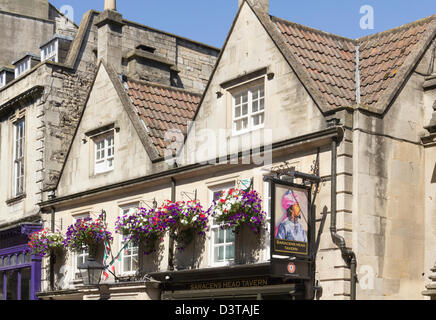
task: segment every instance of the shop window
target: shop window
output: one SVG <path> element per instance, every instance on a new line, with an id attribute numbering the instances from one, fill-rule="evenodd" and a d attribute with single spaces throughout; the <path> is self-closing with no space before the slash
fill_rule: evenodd
<path id="1" fill-rule="evenodd" d="M 21 293 L 20 291 L 21 296 L 21 300 L 31 300 L 31 269 L 29 268 L 24 268 L 26 269 L 21 269 L 20 274 L 21 277 L 20 281 L 21 285 Z"/>
<path id="2" fill-rule="evenodd" d="M 138 252 L 139 250 L 138 245 L 130 241 L 121 253 L 121 275 L 130 275 L 135 274 L 139 267 L 139 257 Z M 121 216 L 127 214 L 131 210 L 137 207 L 139 205 L 134 205 L 132 206 L 128 206 L 120 208 L 121 212 Z M 122 248 L 127 244 L 121 236 L 120 241 L 120 248 Z"/>
<path id="3" fill-rule="evenodd" d="M 232 124 L 233 130 L 233 134 L 241 134 L 264 127 L 265 111 L 265 100 L 264 85 L 256 83 L 254 86 L 242 86 L 241 88 L 233 90 L 232 95 L 232 110 L 233 118 Z"/>
<path id="4" fill-rule="evenodd" d="M 21 119 L 14 124 L 14 196 L 18 196 L 24 193 L 24 155 L 25 133 L 25 119 Z"/>
<path id="5" fill-rule="evenodd" d="M 6 300 L 18 300 L 18 292 L 17 287 L 18 289 L 18 271 L 16 270 L 6 271 Z"/>
<path id="6" fill-rule="evenodd" d="M 3 290 L 4 286 L 4 272 L 0 272 L 0 301 L 5 299 Z"/>
<path id="7" fill-rule="evenodd" d="M 110 171 L 114 169 L 114 136 L 112 131 L 111 133 L 107 133 L 103 135 L 98 136 L 94 138 L 95 161 L 94 164 L 94 174 L 104 173 Z"/>
<path id="8" fill-rule="evenodd" d="M 234 228 L 222 229 L 220 224 L 217 224 L 212 217 L 211 234 L 211 258 L 210 256 L 212 266 L 223 266 L 228 265 L 234 262 L 235 252 L 235 235 Z M 223 192 L 232 188 L 234 188 L 234 183 L 228 185 L 217 188 L 213 188 L 211 191 L 211 197 L 214 201 L 218 200 Z"/>

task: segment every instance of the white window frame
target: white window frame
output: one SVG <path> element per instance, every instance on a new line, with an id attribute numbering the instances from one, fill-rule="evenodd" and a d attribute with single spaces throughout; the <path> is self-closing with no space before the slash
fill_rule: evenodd
<path id="1" fill-rule="evenodd" d="M 115 160 L 115 136 L 112 130 L 111 132 L 99 135 L 94 138 L 94 174 L 105 173 L 114 170 Z M 103 143 L 102 147 L 99 146 Z"/>
<path id="2" fill-rule="evenodd" d="M 210 226 L 211 224 L 210 233 L 210 245 L 209 264 L 211 267 L 215 267 L 228 266 L 234 264 L 235 260 L 236 250 L 235 243 L 235 239 L 231 242 L 226 242 L 227 234 L 229 232 L 234 234 L 232 229 L 224 229 L 224 243 L 215 244 L 215 232 L 220 230 L 221 224 L 215 224 L 213 217 L 211 217 Z M 210 198 L 211 204 L 214 199 L 214 195 L 216 192 L 220 192 L 234 188 L 235 188 L 235 182 L 227 183 L 227 184 L 214 187 L 210 188 Z M 224 254 L 223 252 L 224 259 L 223 261 L 215 262 L 215 247 L 220 246 L 224 247 Z M 234 252 L 233 259 L 226 259 L 226 247 L 233 243 Z"/>
<path id="3" fill-rule="evenodd" d="M 5 73 L 4 71 L 0 73 L 0 88 L 4 87 L 6 84 L 6 71 Z"/>
<path id="4" fill-rule="evenodd" d="M 263 81 L 260 83 L 256 82 L 255 84 L 241 86 L 241 88 L 235 89 L 232 93 L 232 133 L 234 136 L 246 133 L 251 131 L 260 129 L 264 127 L 265 117 L 265 86 Z M 239 130 L 237 130 L 237 122 L 247 118 L 247 127 Z M 256 125 L 254 123 L 254 118 L 257 116 L 263 116 L 263 121 Z M 240 103 L 235 100 L 238 98 L 244 96 L 245 92 L 247 96 L 247 102 L 245 103 L 240 99 Z M 257 111 L 253 112 L 254 102 L 258 102 L 258 107 Z M 247 114 L 242 114 L 244 104 L 247 104 Z M 254 94 L 257 90 L 257 99 L 253 98 Z M 260 109 L 261 105 L 261 101 L 263 101 L 263 109 Z M 240 111 L 239 116 L 237 114 L 237 110 L 239 107 Z M 263 91 L 263 96 L 261 95 Z"/>
<path id="5" fill-rule="evenodd" d="M 13 184 L 14 186 L 13 193 L 15 197 L 24 194 L 24 181 L 25 173 L 24 175 L 25 165 L 25 130 L 26 132 L 25 118 L 21 118 L 13 124 L 14 128 L 13 151 L 13 172 L 14 170 L 13 178 Z"/>
<path id="6" fill-rule="evenodd" d="M 25 58 L 22 62 L 15 66 L 15 70 L 14 68 L 15 74 L 15 78 L 16 78 L 23 74 L 29 70 L 30 70 L 31 61 L 31 57 Z"/>
<path id="7" fill-rule="evenodd" d="M 74 272 L 73 279 L 75 280 L 79 280 L 80 278 L 80 271 L 78 268 L 77 260 L 80 258 L 83 263 L 87 261 L 86 260 L 89 256 L 89 251 L 85 249 L 84 249 L 80 252 L 75 252 L 72 254 L 73 262 L 73 268 Z M 90 213 L 86 213 L 82 214 L 73 216 L 73 224 L 77 222 L 80 219 L 82 219 L 90 217 Z"/>
<path id="8" fill-rule="evenodd" d="M 50 60 L 54 62 L 58 62 L 58 42 L 60 42 L 56 39 L 57 40 L 52 41 L 43 47 L 41 49 L 41 61 Z"/>
<path id="9" fill-rule="evenodd" d="M 137 271 L 133 269 L 132 263 L 132 259 L 135 255 L 135 254 L 130 254 L 127 256 L 131 258 L 130 267 L 132 270 L 125 271 L 124 257 L 125 258 L 126 257 L 125 252 L 125 250 L 122 250 L 121 254 L 120 269 L 120 275 L 123 276 L 128 276 L 135 275 Z M 137 208 L 140 204 L 138 203 L 139 204 L 120 207 L 120 214 L 121 216 L 127 213 L 131 209 Z M 137 257 L 138 265 L 138 269 L 139 267 L 139 247 L 138 245 L 134 245 L 131 241 L 126 249 L 132 250 L 136 250 L 136 259 Z M 119 238 L 120 250 L 122 249 L 125 243 L 122 235 L 120 235 Z"/>

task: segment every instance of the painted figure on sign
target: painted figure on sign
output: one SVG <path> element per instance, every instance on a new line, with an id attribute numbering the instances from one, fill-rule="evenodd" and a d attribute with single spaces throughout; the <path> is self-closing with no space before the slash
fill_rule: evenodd
<path id="1" fill-rule="evenodd" d="M 277 239 L 292 240 L 292 241 L 307 242 L 307 237 L 306 232 L 302 226 L 299 221 L 301 218 L 302 214 L 300 206 L 296 200 L 295 196 L 293 195 L 292 191 L 288 191 L 283 197 L 282 202 L 283 209 L 286 210 L 286 218 L 280 223 L 276 237 Z"/>

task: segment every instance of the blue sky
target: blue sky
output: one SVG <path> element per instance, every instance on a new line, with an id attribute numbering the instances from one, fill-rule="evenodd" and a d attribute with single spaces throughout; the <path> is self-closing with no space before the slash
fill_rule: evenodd
<path id="1" fill-rule="evenodd" d="M 302 0 L 270 0 L 270 14 L 291 21 L 350 38 L 356 38 L 379 32 L 429 16 L 436 13 L 436 0 Z M 118 11 L 122 13 L 125 19 L 131 20 L 145 25 L 221 48 L 224 42 L 237 10 L 239 0 L 117 0 Z M 65 5 L 69 5 L 74 9 L 74 21 L 79 24 L 84 13 L 90 9 L 103 10 L 104 0 L 51 0 L 49 1 L 59 9 Z M 374 10 L 374 29 L 361 30 L 360 25 L 361 15 L 360 8 L 365 5 L 371 5 Z"/>

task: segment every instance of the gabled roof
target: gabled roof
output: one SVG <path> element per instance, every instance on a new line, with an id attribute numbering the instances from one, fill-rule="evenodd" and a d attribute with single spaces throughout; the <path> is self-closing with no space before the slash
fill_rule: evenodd
<path id="1" fill-rule="evenodd" d="M 361 104 L 368 106 L 375 106 L 380 99 L 387 94 L 390 86 L 394 85 L 395 79 L 400 78 L 401 74 L 399 72 L 403 66 L 413 68 L 419 57 L 419 50 L 426 47 L 426 38 L 433 38 L 434 34 L 436 14 L 427 18 L 416 21 L 412 23 L 370 36 L 358 39 L 360 50 L 359 68 L 360 72 Z M 413 58 L 408 60 L 409 57 Z"/>
<path id="2" fill-rule="evenodd" d="M 429 46 L 436 35 L 436 15 L 431 16 L 393 29 L 356 40 L 346 38 L 304 26 L 271 16 L 251 5 L 249 1 L 245 1 L 252 9 L 266 30 L 322 112 L 329 113 L 338 108 L 358 106 L 377 113 L 383 113 L 389 106 Z"/>
<path id="3" fill-rule="evenodd" d="M 159 84 L 131 79 L 127 79 L 125 83 L 126 89 L 132 103 L 137 108 L 137 115 L 143 122 L 146 128 L 147 133 L 161 158 L 165 157 L 165 149 L 172 141 L 165 141 L 165 133 L 172 130 L 179 130 L 186 136 L 188 122 L 192 120 L 200 102 L 201 95 L 184 90 Z"/>
<path id="4" fill-rule="evenodd" d="M 272 20 L 286 39 L 286 43 L 289 49 L 296 59 L 304 68 L 316 85 L 316 89 L 320 91 L 328 106 L 332 108 L 352 105 L 356 103 L 355 86 L 355 53 L 356 51 L 354 41 L 331 34 L 273 17 L 271 17 Z"/>

